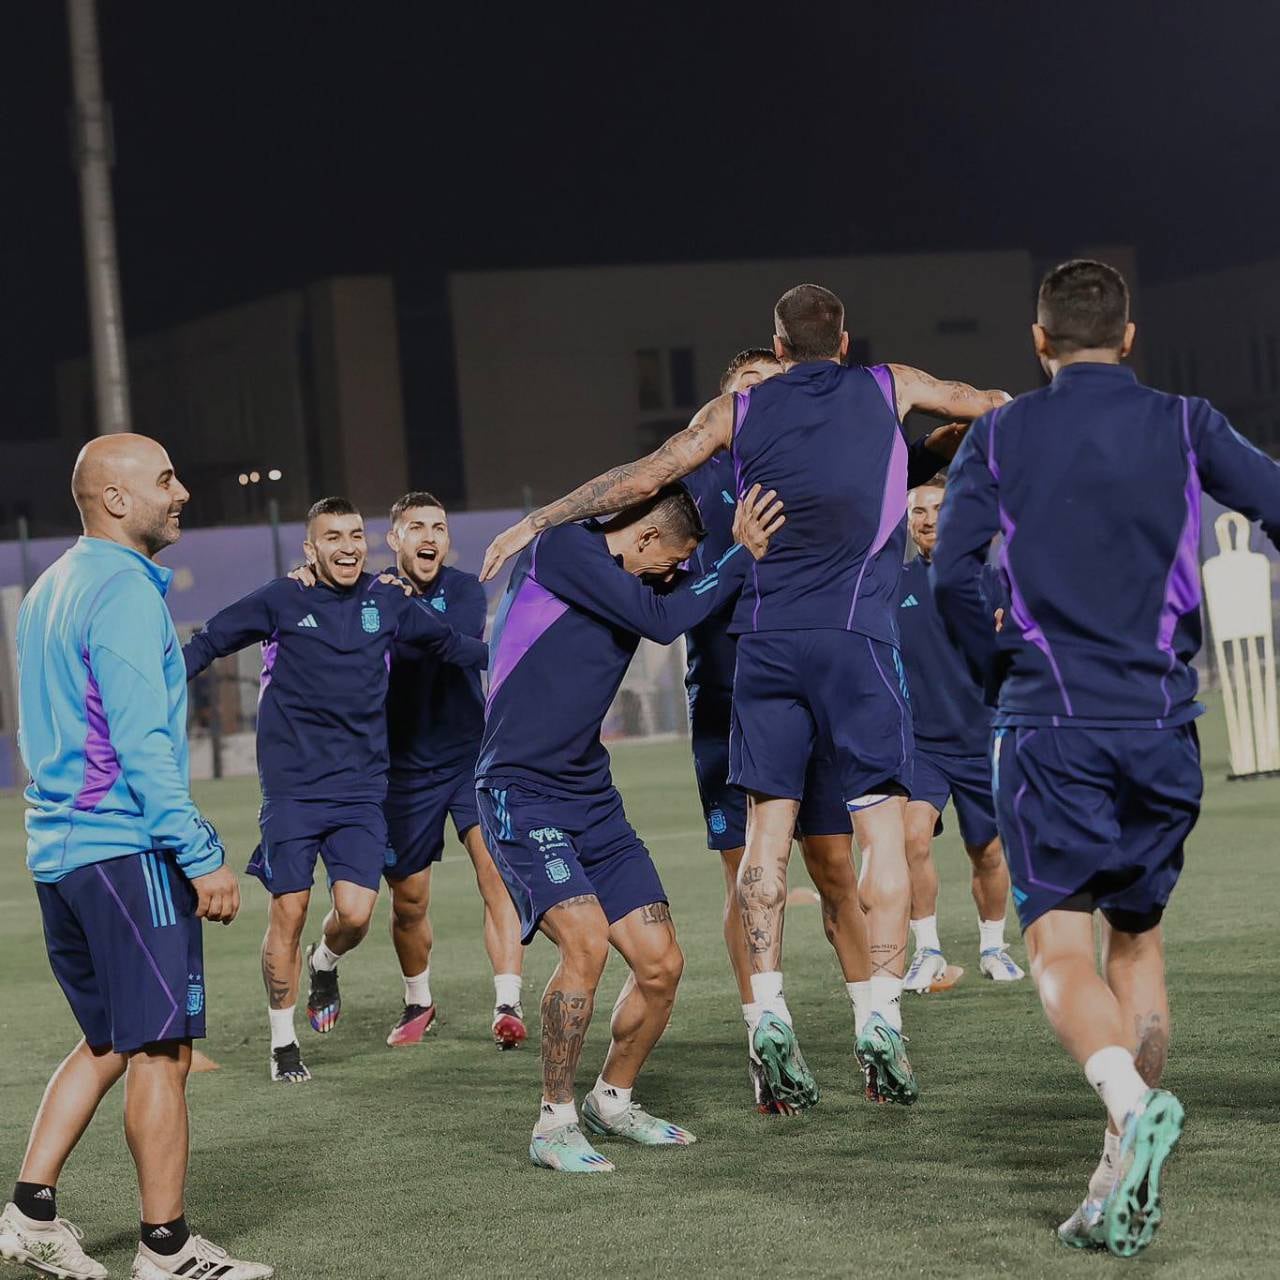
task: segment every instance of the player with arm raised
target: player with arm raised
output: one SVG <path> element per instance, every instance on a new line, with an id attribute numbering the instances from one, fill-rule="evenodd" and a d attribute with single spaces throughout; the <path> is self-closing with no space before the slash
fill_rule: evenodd
<path id="1" fill-rule="evenodd" d="M 324 922 L 322 940 L 308 948 L 310 987 L 307 1010 L 313 1031 L 328 1033 L 342 1012 L 336 965 L 366 935 L 382 875 L 392 860 L 383 808 L 389 767 L 385 705 L 394 644 L 420 646 L 441 662 L 479 668 L 488 660 L 482 641 L 456 633 L 428 603 L 364 572 L 366 545 L 362 517 L 345 498 L 328 498 L 314 504 L 308 514 L 305 553 L 318 584 L 309 589 L 288 578 L 277 579 L 216 614 L 184 647 L 188 677 L 194 677 L 216 659 L 259 642 L 264 648 L 257 732 L 258 762 L 263 796 L 260 843 L 248 868 L 271 892 L 268 927 L 262 950 L 262 970 L 269 1001 L 271 1079 L 295 1084 L 309 1079 L 293 1026 L 301 957 L 300 948 L 317 858 L 323 860 L 331 887 L 332 907 Z"/>
<path id="2" fill-rule="evenodd" d="M 1036 351 L 1052 382 L 977 421 L 952 465 L 934 558 L 937 605 L 972 664 L 999 685 L 992 759 L 997 816 L 1032 970 L 1048 1020 L 1105 1105 L 1109 1121 L 1103 1156 L 1084 1202 L 1058 1230 L 1065 1244 L 1130 1256 L 1146 1247 L 1161 1219 L 1161 1171 L 1181 1132 L 1184 1108 L 1159 1086 L 1171 1034 L 1160 924 L 1198 814 L 1202 780 L 1195 726 L 1197 677 L 1191 662 L 1201 644 L 1199 537 L 1202 492 L 1262 523 L 1267 536 L 1280 547 L 1280 466 L 1238 435 L 1208 402 L 1143 387 L 1122 362 L 1134 342 L 1127 287 L 1118 271 L 1083 259 L 1051 270 L 1041 285 L 1033 334 Z M 998 561 L 1009 600 L 992 661 L 979 578 L 990 540 L 1003 531 Z M 1103 915 L 1103 973 L 1095 964 L 1094 912 Z"/>
<path id="3" fill-rule="evenodd" d="M 630 972 L 612 1014 L 612 1043 L 596 1085 L 584 1101 L 582 1121 L 593 1134 L 621 1137 L 645 1145 L 687 1145 L 693 1135 L 648 1114 L 631 1101 L 637 1075 L 667 1024 L 683 965 L 663 886 L 645 846 L 628 822 L 599 732 L 642 636 L 667 645 L 738 592 L 752 556 L 735 543 L 705 575 L 686 575 L 668 591 L 676 566 L 690 557 L 703 533 L 696 508 L 684 487 L 675 486 L 601 524 L 578 524 L 545 532 L 518 560 L 495 622 L 485 732 L 476 773 L 477 797 L 487 844 L 518 908 L 525 942 L 541 929 L 557 947 L 560 960 L 543 997 L 541 1015 L 542 1101 L 529 1152 L 533 1163 L 568 1172 L 609 1172 L 614 1166 L 594 1150 L 579 1127 L 573 1082 L 610 945 L 624 957 Z M 743 503 L 737 530 L 753 554 L 763 554 L 771 530 L 782 523 L 771 495 L 753 491 Z"/>

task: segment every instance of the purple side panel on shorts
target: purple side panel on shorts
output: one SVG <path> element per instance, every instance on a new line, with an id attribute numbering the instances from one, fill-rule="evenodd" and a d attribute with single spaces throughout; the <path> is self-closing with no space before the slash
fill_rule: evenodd
<path id="1" fill-rule="evenodd" d="M 1073 716 L 1073 707 L 1051 647 L 1042 629 L 1032 616 L 1012 571 L 1010 560 L 1010 548 L 1017 526 L 1002 503 L 998 501 L 998 512 L 1003 536 L 998 555 L 998 564 L 1009 586 L 1010 598 L 1010 617 L 1018 627 L 1023 637 L 1043 654 L 1053 674 L 1063 700 L 1066 715 Z M 1003 405 L 992 412 L 988 451 L 988 471 L 999 484 L 1000 474 L 996 453 L 996 429 Z"/>
<path id="2" fill-rule="evenodd" d="M 506 614 L 492 663 L 490 685 L 486 702 L 486 714 L 503 683 L 532 646 L 568 610 L 568 605 L 535 580 L 537 547 L 535 543 L 530 570 L 518 589 Z"/>
<path id="3" fill-rule="evenodd" d="M 737 453 L 737 445 L 738 435 L 749 409 L 752 388 L 734 393 L 734 425 L 730 451 L 734 467 L 734 485 L 736 497 L 740 499 L 744 496 L 742 478 L 742 465 Z M 755 594 L 755 603 L 752 615 L 752 631 L 757 629 L 761 598 L 758 576 L 758 562 L 753 561 L 752 568 L 753 587 Z"/>
<path id="4" fill-rule="evenodd" d="M 271 638 L 262 644 L 262 668 L 260 676 L 259 703 L 271 683 L 272 673 L 278 654 L 279 640 L 278 630 L 273 632 Z"/>
<path id="5" fill-rule="evenodd" d="M 1201 487 L 1196 456 L 1189 433 L 1189 411 L 1186 397 L 1180 397 L 1183 440 L 1186 448 L 1187 474 L 1184 489 L 1186 512 L 1177 550 L 1166 580 L 1164 598 L 1160 615 L 1157 643 L 1160 650 L 1167 655 L 1168 668 L 1161 680 L 1161 690 L 1164 696 L 1164 715 L 1171 710 L 1171 696 L 1166 687 L 1177 661 L 1172 641 L 1177 624 L 1183 616 L 1199 608 L 1201 597 L 1199 558 L 1201 511 Z"/>
<path id="6" fill-rule="evenodd" d="M 902 700 L 887 678 L 878 660 L 873 643 L 868 636 L 867 641 L 868 649 L 877 672 L 899 708 L 900 716 L 900 733 L 902 749 L 902 764 L 905 764 L 909 753 L 905 739 L 906 709 Z"/>
<path id="7" fill-rule="evenodd" d="M 103 706 L 100 689 L 89 665 L 89 655 L 87 650 L 83 655 L 87 671 L 87 682 L 85 696 L 85 710 L 87 731 L 84 748 L 85 762 L 84 781 L 74 803 L 74 810 L 91 812 L 105 796 L 120 776 L 121 768 L 110 739 L 109 727 Z"/>
<path id="8" fill-rule="evenodd" d="M 154 975 L 171 1003 L 171 1011 L 167 1019 L 152 1040 L 157 1041 L 164 1039 L 179 1009 L 179 1004 L 163 975 L 152 953 L 143 939 L 135 921 L 122 901 L 101 864 L 94 864 L 94 868 L 121 912 L 124 916 L 137 943 L 145 956 Z"/>

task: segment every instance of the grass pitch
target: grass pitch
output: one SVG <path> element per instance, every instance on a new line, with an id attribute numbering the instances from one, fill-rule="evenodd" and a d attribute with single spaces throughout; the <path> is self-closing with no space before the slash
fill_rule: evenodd
<path id="1" fill-rule="evenodd" d="M 976 924 L 963 853 L 953 831 L 939 841 L 941 935 L 949 958 L 969 970 L 954 992 L 907 1001 L 906 1020 L 923 1100 L 912 1110 L 864 1104 L 851 1051 L 850 1009 L 815 906 L 792 906 L 785 945 L 789 1003 L 824 1096 L 817 1110 L 793 1120 L 759 1118 L 749 1106 L 743 1029 L 721 942 L 719 860 L 705 850 L 686 744 L 651 744 L 617 749 L 614 768 L 632 820 L 652 846 L 671 899 L 688 966 L 674 1020 L 637 1089 L 643 1104 L 698 1134 L 694 1148 L 653 1151 L 607 1144 L 618 1173 L 576 1178 L 531 1168 L 525 1154 L 539 1094 L 535 1011 L 553 956 L 543 939 L 527 951 L 526 1000 L 534 1039 L 521 1053 L 497 1054 L 487 1042 L 492 989 L 480 935 L 480 907 L 466 855 L 454 844 L 435 874 L 433 988 L 444 1022 L 424 1047 L 390 1050 L 382 1042 L 398 1010 L 400 987 L 383 904 L 368 942 L 342 966 L 345 1009 L 338 1031 L 325 1039 L 300 1029 L 314 1082 L 301 1088 L 270 1085 L 257 950 L 265 915 L 261 886 L 245 879 L 243 916 L 231 927 L 206 930 L 211 1053 L 222 1070 L 192 1078 L 193 1152 L 188 1211 L 194 1226 L 244 1256 L 269 1260 L 285 1280 L 417 1276 L 824 1276 L 1027 1277 L 1098 1276 L 1107 1268 L 1182 1278 L 1280 1274 L 1276 1171 L 1280 1164 L 1276 917 L 1280 883 L 1275 837 L 1280 781 L 1227 784 L 1219 711 L 1204 719 L 1206 805 L 1167 924 L 1175 1036 L 1166 1082 L 1187 1105 L 1188 1130 L 1167 1178 L 1167 1225 L 1137 1263 L 1071 1253 L 1054 1242 L 1051 1228 L 1075 1206 L 1098 1154 L 1104 1112 L 1045 1026 L 1030 982 L 999 989 L 977 976 Z M 4 798 L 0 816 L 0 1174 L 13 1176 L 48 1072 L 78 1035 L 45 959 L 35 895 L 24 868 L 20 800 Z M 63 1176 L 59 1202 L 115 1276 L 129 1274 L 137 1209 L 118 1093 L 108 1099 Z M 256 785 L 236 780 L 197 786 L 197 797 L 242 866 L 255 842 Z M 581 1071 L 580 1092 L 595 1078 L 607 1036 L 607 1011 L 623 975 L 611 961 Z"/>

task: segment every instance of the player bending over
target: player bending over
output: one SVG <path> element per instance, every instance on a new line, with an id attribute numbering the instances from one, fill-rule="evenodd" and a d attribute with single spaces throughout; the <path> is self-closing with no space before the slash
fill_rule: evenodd
<path id="1" fill-rule="evenodd" d="M 740 505 L 736 531 L 751 553 L 735 543 L 708 573 L 671 584 L 677 566 L 691 556 L 704 533 L 696 509 L 684 487 L 672 486 L 601 525 L 592 522 L 547 531 L 518 560 L 495 622 L 485 734 L 477 767 L 477 795 L 487 843 L 518 908 L 526 943 L 540 928 L 557 946 L 560 961 L 544 993 L 541 1012 L 542 1102 L 529 1153 L 534 1164 L 568 1172 L 608 1172 L 615 1166 L 595 1151 L 579 1127 L 574 1088 L 578 1064 L 610 944 L 622 955 L 630 971 L 613 1011 L 611 1043 L 601 1072 L 583 1104 L 582 1122 L 592 1134 L 617 1136 L 645 1145 L 685 1145 L 695 1140 L 687 1131 L 650 1115 L 632 1101 L 632 1090 L 643 1064 L 667 1025 L 683 965 L 665 892 L 645 845 L 629 825 L 599 732 L 642 636 L 667 645 L 738 592 L 753 556 L 762 555 L 781 519 L 772 495 L 755 491 Z"/>
<path id="2" fill-rule="evenodd" d="M 1036 352 L 1053 382 L 978 420 L 955 458 L 933 558 L 938 606 L 974 666 L 990 651 L 978 638 L 989 615 L 977 581 L 992 535 L 1003 529 L 1000 563 L 1009 601 L 994 660 L 999 693 L 993 753 L 996 808 L 1031 966 L 1048 1020 L 1106 1107 L 1109 1122 L 1103 1155 L 1081 1206 L 1058 1230 L 1064 1243 L 1130 1256 L 1147 1246 L 1161 1220 L 1161 1173 L 1183 1127 L 1183 1107 L 1160 1083 L 1170 1035 L 1160 921 L 1183 864 L 1184 844 L 1198 817 L 1202 780 L 1194 719 L 1200 712 L 1191 662 L 1201 643 L 1198 548 L 1202 491 L 1261 522 L 1272 542 L 1280 546 L 1280 466 L 1239 436 L 1207 401 L 1146 389 L 1122 363 L 1133 343 L 1126 284 L 1117 271 L 1096 261 L 1071 261 L 1051 271 L 1042 283 L 1033 333 Z M 1102 974 L 1096 969 L 1092 915 L 1104 915 Z"/>
<path id="3" fill-rule="evenodd" d="M 76 461 L 71 484 L 85 535 L 37 580 L 20 607 L 18 628 L 20 746 L 31 780 L 26 792 L 29 867 L 35 879 L 50 964 L 84 1036 L 51 1077 L 35 1119 L 13 1196 L 0 1215 L 0 1257 L 47 1276 L 103 1280 L 108 1271 L 83 1250 L 80 1230 L 56 1212 L 60 1174 L 107 1092 L 125 1078 L 124 1129 L 137 1174 L 141 1220 L 133 1280 L 158 1280 L 170 1276 L 265 1280 L 272 1267 L 236 1260 L 189 1229 L 183 1208 L 189 1151 L 186 1087 L 194 1040 L 206 1034 L 202 920 L 230 923 L 239 911 L 239 886 L 215 831 L 196 809 L 189 793 L 186 678 L 174 626 L 164 600 L 173 572 L 156 564 L 156 556 L 180 537 L 180 518 L 189 496 L 161 445 L 145 436 L 118 433 L 87 443 Z"/>
<path id="4" fill-rule="evenodd" d="M 940 475 L 913 489 L 908 497 L 908 532 L 919 554 L 902 571 L 899 608 L 902 654 L 911 696 L 915 741 L 912 788 L 905 819 L 906 851 L 911 883 L 911 927 L 917 948 L 904 980 L 904 990 L 921 993 L 948 989 L 963 971 L 949 970 L 939 942 L 937 920 L 938 876 L 931 845 L 948 801 L 953 803 L 961 837 L 971 863 L 971 888 L 979 919 L 979 967 L 983 975 L 997 982 L 1013 982 L 1025 976 L 1006 949 L 1004 933 L 1010 881 L 998 834 L 991 789 L 990 714 L 980 689 L 945 630 L 934 603 L 930 567 L 946 480 Z M 994 602 L 990 601 L 981 642 L 992 643 Z"/>
<path id="5" fill-rule="evenodd" d="M 752 793 L 745 848 L 738 884 L 752 967 L 752 1002 L 759 1014 L 751 1042 L 776 1098 L 801 1109 L 817 1102 L 817 1086 L 799 1050 L 783 994 L 780 955 L 786 867 L 806 772 L 813 756 L 832 759 L 849 809 L 868 809 L 854 820 L 864 858 L 861 882 L 873 966 L 869 985 L 852 984 L 861 1063 L 876 1096 L 910 1103 L 917 1089 L 901 1040 L 899 1001 L 907 941 L 909 895 L 902 818 L 910 783 L 911 724 L 898 648 L 896 595 L 904 547 L 908 452 L 899 421 L 911 409 L 970 421 L 1008 396 L 937 379 L 904 365 L 842 366 L 849 347 L 842 302 L 824 287 L 802 284 L 784 294 L 775 308 L 774 350 L 785 372 L 743 392 L 719 396 L 697 412 L 689 426 L 644 459 L 614 469 L 525 518 L 490 544 L 482 580 L 544 528 L 624 507 L 687 475 L 719 449 L 732 449 L 738 490 L 756 483 L 779 490 L 788 501 L 788 523 L 770 557 L 753 571 L 730 626 L 738 636 L 730 781 Z"/>
<path id="6" fill-rule="evenodd" d="M 294 1015 L 301 963 L 301 945 L 317 858 L 325 864 L 332 900 L 320 943 L 308 947 L 310 1025 L 318 1034 L 333 1031 L 342 1010 L 336 965 L 366 935 L 382 874 L 392 861 L 383 806 L 387 791 L 388 755 L 385 705 L 393 644 L 418 646 L 443 663 L 479 668 L 488 660 L 484 643 L 455 631 L 428 603 L 364 572 L 366 545 L 362 517 L 345 498 L 326 498 L 308 511 L 304 554 L 318 582 L 311 590 L 288 578 L 277 579 L 217 613 L 184 647 L 189 679 L 215 660 L 255 643 L 263 644 L 262 689 L 258 708 L 257 749 L 263 801 L 260 817 L 261 841 L 247 868 L 271 893 L 261 964 L 269 1005 L 272 1080 L 295 1083 L 311 1079 L 296 1038 Z"/>

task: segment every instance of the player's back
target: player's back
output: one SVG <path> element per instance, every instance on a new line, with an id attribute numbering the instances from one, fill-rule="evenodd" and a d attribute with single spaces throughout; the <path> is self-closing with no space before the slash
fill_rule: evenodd
<path id="1" fill-rule="evenodd" d="M 700 575 L 709 572 L 734 543 L 733 526 L 736 507 L 734 465 L 729 453 L 720 450 L 685 478 L 684 484 L 693 497 L 706 532 L 688 565 Z M 730 630 L 735 605 L 731 603 L 722 611 L 713 615 L 690 630 L 686 637 L 687 674 L 686 685 L 692 698 L 702 692 L 725 699 L 731 694 L 736 656 L 736 641 Z"/>
<path id="2" fill-rule="evenodd" d="M 733 455 L 739 494 L 755 483 L 776 490 L 786 505 L 786 523 L 747 579 L 732 623 L 734 632 L 833 628 L 859 632 L 888 643 L 897 644 L 896 592 L 905 542 L 907 448 L 896 417 L 892 377 L 886 367 L 841 366 L 827 360 L 801 364 L 736 396 Z"/>
<path id="3" fill-rule="evenodd" d="M 963 465 L 971 448 L 981 453 L 986 474 L 970 459 L 979 481 L 997 486 L 1002 539 L 997 558 L 1009 595 L 1009 618 L 996 643 L 1003 672 L 998 723 L 1041 722 L 1068 717 L 1101 725 L 1140 722 L 1175 724 L 1195 716 L 1196 674 L 1189 664 L 1200 644 L 1199 548 L 1201 484 L 1194 441 L 1214 411 L 1207 403 L 1146 388 L 1122 365 L 1082 363 L 1066 366 L 1045 389 L 1018 398 L 981 421 L 957 465 Z M 944 558 L 950 514 L 944 502 L 939 545 Z"/>

